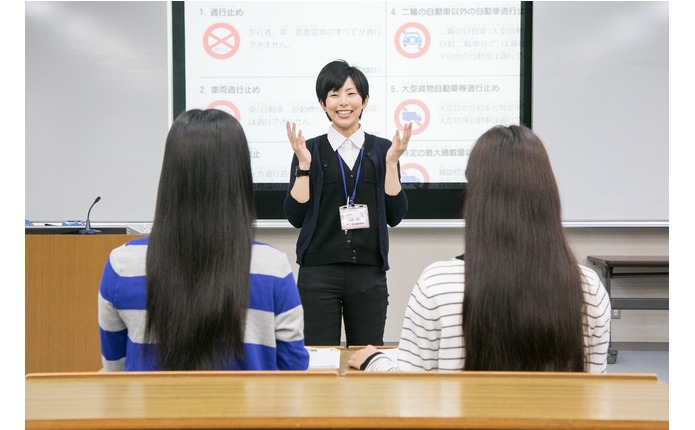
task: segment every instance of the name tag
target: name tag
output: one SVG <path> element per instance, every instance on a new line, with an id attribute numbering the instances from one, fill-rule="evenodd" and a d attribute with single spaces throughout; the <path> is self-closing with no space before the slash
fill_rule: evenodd
<path id="1" fill-rule="evenodd" d="M 349 205 L 340 206 L 339 210 L 342 230 L 360 229 L 369 228 L 369 224 L 368 209 L 366 205 L 360 204 L 355 205 Z"/>

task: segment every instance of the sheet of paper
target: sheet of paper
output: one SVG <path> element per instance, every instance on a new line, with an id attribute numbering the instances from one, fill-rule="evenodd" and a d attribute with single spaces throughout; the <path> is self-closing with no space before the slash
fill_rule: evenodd
<path id="1" fill-rule="evenodd" d="M 310 370 L 330 369 L 339 369 L 340 365 L 340 359 L 341 351 L 336 348 L 323 348 L 305 347 L 309 353 L 310 360 L 309 367 Z"/>

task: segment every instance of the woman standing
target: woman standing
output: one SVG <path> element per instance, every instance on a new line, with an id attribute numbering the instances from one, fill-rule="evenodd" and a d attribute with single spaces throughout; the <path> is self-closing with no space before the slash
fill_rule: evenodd
<path id="1" fill-rule="evenodd" d="M 388 303 L 386 272 L 389 268 L 388 259 L 389 243 L 387 227 L 399 224 L 407 212 L 407 198 L 401 186 L 399 159 L 406 149 L 411 133 L 411 123 L 404 127 L 403 138 L 397 130 L 392 141 L 365 132 L 360 123 L 360 118 L 369 101 L 369 83 L 362 71 L 341 60 L 328 63 L 317 76 L 316 87 L 318 101 L 331 123 L 326 134 L 306 140 L 293 124 L 287 123 L 287 132 L 294 154 L 291 165 L 291 176 L 284 208 L 287 219 L 294 227 L 301 228 L 297 243 L 298 285 L 305 312 L 305 338 L 308 345 L 339 345 L 341 341 L 341 320 L 345 322 L 346 344 L 351 345 L 382 344 Z"/>

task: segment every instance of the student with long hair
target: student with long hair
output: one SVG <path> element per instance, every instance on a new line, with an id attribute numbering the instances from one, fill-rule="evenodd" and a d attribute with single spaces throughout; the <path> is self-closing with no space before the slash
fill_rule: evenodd
<path id="1" fill-rule="evenodd" d="M 607 292 L 594 271 L 578 264 L 565 236 L 562 224 L 559 192 L 547 153 L 540 139 L 526 126 L 495 126 L 478 139 L 470 155 L 466 172 L 468 184 L 464 201 L 465 236 L 465 256 L 433 263 L 425 269 L 414 287 L 407 307 L 399 347 L 392 355 L 381 353 L 371 346 L 356 352 L 348 362 L 350 366 L 368 371 L 453 370 L 590 372 L 602 373 L 606 372 L 611 308 Z"/>
<path id="2" fill-rule="evenodd" d="M 131 241 L 112 251 L 105 266 L 99 292 L 98 310 L 103 369 L 108 371 L 179 370 L 306 370 L 309 362 L 303 339 L 303 310 L 287 256 L 273 247 L 255 240 L 255 206 L 249 149 L 243 129 L 234 117 L 222 111 L 194 109 L 180 114 L 173 123 L 167 137 L 151 234 Z"/>

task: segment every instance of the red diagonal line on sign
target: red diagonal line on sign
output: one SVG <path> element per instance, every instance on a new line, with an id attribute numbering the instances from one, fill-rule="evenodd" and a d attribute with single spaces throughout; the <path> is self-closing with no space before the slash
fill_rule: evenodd
<path id="1" fill-rule="evenodd" d="M 220 44 L 224 44 L 228 47 L 233 49 L 233 45 L 231 45 L 224 42 L 234 36 L 231 33 L 224 38 L 224 39 L 217 37 L 214 33 L 210 33 L 210 37 L 211 37 L 217 40 L 217 42 L 213 44 L 210 45 L 210 49 Z"/>

